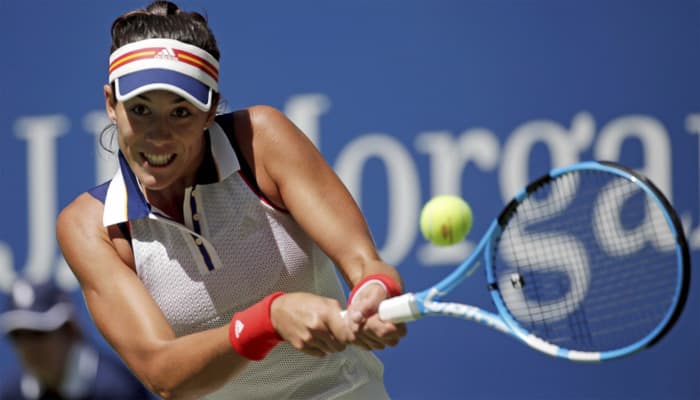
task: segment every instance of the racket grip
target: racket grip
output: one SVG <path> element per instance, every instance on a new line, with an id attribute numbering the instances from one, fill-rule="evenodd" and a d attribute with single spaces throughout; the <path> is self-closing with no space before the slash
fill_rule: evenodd
<path id="1" fill-rule="evenodd" d="M 415 297 L 414 293 L 405 293 L 405 294 L 384 300 L 380 304 L 378 310 L 379 316 L 382 320 L 394 323 L 400 323 L 412 321 L 419 318 L 420 314 Z"/>

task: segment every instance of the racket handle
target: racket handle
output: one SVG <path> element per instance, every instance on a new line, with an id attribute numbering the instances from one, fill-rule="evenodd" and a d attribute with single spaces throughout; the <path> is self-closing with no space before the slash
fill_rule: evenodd
<path id="1" fill-rule="evenodd" d="M 400 323 L 412 321 L 417 319 L 421 316 L 413 293 L 405 293 L 405 294 L 387 299 L 381 302 L 378 309 L 379 316 L 382 320 L 394 323 Z"/>

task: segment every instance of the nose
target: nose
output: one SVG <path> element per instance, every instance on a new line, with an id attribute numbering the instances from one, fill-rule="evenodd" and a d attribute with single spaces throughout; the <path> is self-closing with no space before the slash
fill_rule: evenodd
<path id="1" fill-rule="evenodd" d="M 156 141 L 167 140 L 171 138 L 173 134 L 172 128 L 168 120 L 167 115 L 162 117 L 157 117 L 152 120 L 152 124 L 148 130 L 146 136 L 147 139 Z"/>

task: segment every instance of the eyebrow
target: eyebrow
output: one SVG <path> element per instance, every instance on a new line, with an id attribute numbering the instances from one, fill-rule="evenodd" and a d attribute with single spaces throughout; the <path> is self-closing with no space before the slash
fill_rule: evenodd
<path id="1" fill-rule="evenodd" d="M 176 97 L 172 102 L 172 104 L 180 103 L 183 102 L 188 101 L 182 97 Z M 144 94 L 138 94 L 137 97 L 150 102 L 152 101 L 149 97 Z"/>

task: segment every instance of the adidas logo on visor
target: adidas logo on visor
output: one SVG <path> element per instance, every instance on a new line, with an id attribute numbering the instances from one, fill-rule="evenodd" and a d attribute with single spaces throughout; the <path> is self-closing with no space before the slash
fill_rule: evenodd
<path id="1" fill-rule="evenodd" d="M 154 58 L 172 60 L 177 60 L 177 57 L 172 49 L 168 48 L 164 48 L 155 55 Z"/>

